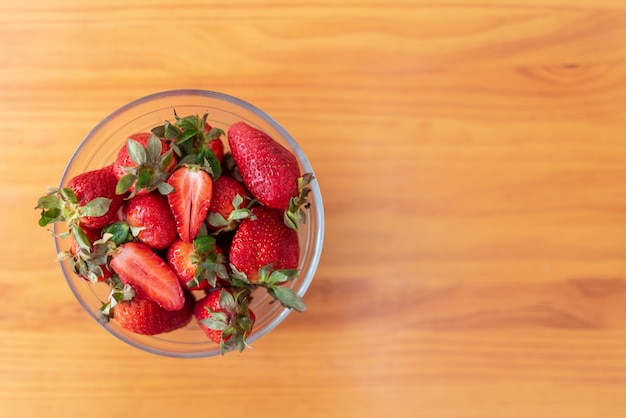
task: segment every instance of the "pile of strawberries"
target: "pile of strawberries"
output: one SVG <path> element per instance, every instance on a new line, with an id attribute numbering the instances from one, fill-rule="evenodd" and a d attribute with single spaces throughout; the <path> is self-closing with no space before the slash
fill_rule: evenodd
<path id="1" fill-rule="evenodd" d="M 52 189 L 38 200 L 37 209 L 41 209 L 40 226 L 62 221 L 67 224 L 67 232 L 61 235 L 70 239 L 69 250 L 59 254 L 59 260 L 67 260 L 73 271 L 87 282 L 108 284 L 112 292 L 99 311 L 102 322 L 113 320 L 128 331 L 148 335 L 170 332 L 188 325 L 194 319 L 210 339 L 218 343 L 222 354 L 233 348 L 243 351 L 255 321 L 255 315 L 249 306 L 255 290 L 261 288 L 285 307 L 299 311 L 307 310 L 303 300 L 286 283 L 297 278 L 299 258 L 298 225 L 306 221 L 307 198 L 313 177 L 311 173 L 301 174 L 295 155 L 264 132 L 243 122 L 235 122 L 225 132 L 208 124 L 207 115 L 179 117 L 174 111 L 174 119 L 147 132 L 136 133 L 129 137 L 112 164 L 74 177 L 64 187 Z M 225 152 L 223 137 L 227 137 L 230 152 Z"/>

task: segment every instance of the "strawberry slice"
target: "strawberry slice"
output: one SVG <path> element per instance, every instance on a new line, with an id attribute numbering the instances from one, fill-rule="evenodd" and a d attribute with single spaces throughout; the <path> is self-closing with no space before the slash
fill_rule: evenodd
<path id="1" fill-rule="evenodd" d="M 151 300 L 167 310 L 179 310 L 184 306 L 185 300 L 182 288 L 176 275 L 165 261 L 144 244 L 139 242 L 129 242 L 119 246 L 117 251 L 112 256 L 110 266 L 123 283 L 133 287 L 138 297 Z"/>
<path id="2" fill-rule="evenodd" d="M 207 215 L 210 206 L 213 186 L 212 179 L 208 172 L 204 170 L 199 165 L 184 165 L 174 171 L 167 182 L 175 189 L 167 195 L 170 206 L 176 220 L 176 227 L 181 239 L 186 242 L 192 242 L 197 236 Z"/>

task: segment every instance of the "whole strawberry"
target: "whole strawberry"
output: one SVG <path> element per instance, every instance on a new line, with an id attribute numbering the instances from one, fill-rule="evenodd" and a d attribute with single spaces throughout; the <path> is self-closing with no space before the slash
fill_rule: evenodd
<path id="1" fill-rule="evenodd" d="M 116 179 L 112 171 L 112 166 L 109 165 L 100 169 L 89 171 L 76 176 L 69 180 L 66 187 L 60 188 L 51 188 L 47 194 L 39 198 L 36 209 L 41 209 L 41 215 L 39 221 L 39 226 L 46 226 L 53 223 L 66 222 L 70 233 L 80 247 L 88 251 L 91 249 L 91 241 L 84 231 L 88 229 L 96 232 L 116 219 L 118 212 L 124 201 L 124 196 L 115 193 L 115 187 Z"/>
<path id="2" fill-rule="evenodd" d="M 263 267 L 270 265 L 275 269 L 297 269 L 299 260 L 299 245 L 298 236 L 295 231 L 284 224 L 281 211 L 258 205 L 252 208 L 251 213 L 252 217 L 243 220 L 234 235 L 229 254 L 229 261 L 239 272 L 244 274 L 247 280 L 252 283 L 259 282 L 259 270 Z"/>
<path id="3" fill-rule="evenodd" d="M 255 316 L 248 306 L 250 293 L 246 290 L 235 293 L 232 289 L 219 288 L 210 292 L 203 298 L 197 301 L 194 308 L 194 315 L 200 327 L 210 339 L 220 345 L 220 350 L 223 354 L 235 346 L 241 353 L 247 346 L 246 339 L 252 330 L 255 320 Z"/>
<path id="4" fill-rule="evenodd" d="M 184 304 L 181 309 L 173 311 L 165 309 L 155 302 L 150 300 L 138 297 L 134 297 L 129 301 L 122 301 L 116 304 L 112 309 L 112 315 L 115 321 L 123 328 L 134 333 L 146 335 L 155 335 L 173 331 L 181 328 L 187 325 L 193 317 L 193 310 L 195 300 L 192 295 L 186 292 Z"/>
<path id="5" fill-rule="evenodd" d="M 109 165 L 100 169 L 86 172 L 70 179 L 67 184 L 74 192 L 78 200 L 79 206 L 84 206 L 89 202 L 97 198 L 105 198 L 111 200 L 107 210 L 103 216 L 82 216 L 80 222 L 83 227 L 94 230 L 98 230 L 110 223 L 115 217 L 117 212 L 122 205 L 124 200 L 124 196 L 115 193 L 115 187 L 117 180 L 113 172 L 113 167 Z"/>
<path id="6" fill-rule="evenodd" d="M 306 306 L 301 296 L 297 294 L 289 287 L 284 284 L 298 277 L 299 246 L 297 233 L 283 222 L 283 217 L 280 210 L 259 206 L 252 207 L 250 217 L 243 220 L 234 234 L 229 253 L 229 259 L 232 271 L 231 282 L 234 286 L 244 289 L 266 288 L 270 296 L 281 303 L 285 307 L 302 312 L 306 311 Z"/>
<path id="7" fill-rule="evenodd" d="M 288 208 L 290 199 L 299 196 L 298 181 L 300 174 L 298 162 L 294 154 L 264 132 L 243 122 L 236 122 L 229 127 L 228 134 L 228 141 L 232 155 L 245 185 L 255 198 L 262 204 L 268 207 L 283 210 Z"/>
<path id="8" fill-rule="evenodd" d="M 167 142 L 150 133 L 137 133 L 130 136 L 123 147 L 119 150 L 113 166 L 114 173 L 118 181 L 116 192 L 120 194 L 130 192 L 132 197 L 136 194 L 145 194 L 158 189 L 163 194 L 167 194 L 170 190 L 166 182 L 167 178 L 176 165 L 178 161 Z"/>
<path id="9" fill-rule="evenodd" d="M 221 175 L 213 184 L 213 190 L 210 207 L 207 216 L 207 225 L 210 230 L 215 231 L 229 231 L 234 229 L 238 226 L 239 221 L 249 216 L 250 211 L 246 208 L 250 201 L 246 188 L 242 183 L 235 179 L 226 175 Z"/>
<path id="10" fill-rule="evenodd" d="M 175 218 L 170 208 L 167 197 L 156 191 L 146 194 L 138 194 L 126 201 L 123 207 L 123 211 L 126 221 L 136 232 L 137 239 L 154 249 L 165 249 L 171 245 L 178 237 Z"/>
<path id="11" fill-rule="evenodd" d="M 206 235 L 197 238 L 191 243 L 178 239 L 167 249 L 165 258 L 168 264 L 177 275 L 182 286 L 189 290 L 201 290 L 216 286 L 223 283 L 229 277 L 226 266 L 227 262 L 223 252 L 216 244 L 215 238 L 211 236 Z"/>

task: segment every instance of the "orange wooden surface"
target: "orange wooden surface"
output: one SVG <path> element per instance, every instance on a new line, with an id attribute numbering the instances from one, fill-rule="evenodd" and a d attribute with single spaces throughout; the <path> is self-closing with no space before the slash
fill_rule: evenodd
<path id="1" fill-rule="evenodd" d="M 211 2 L 34 0 L 29 2 L 2 0 L 0 4 L 0 232 L 0 417 L 222 416 L 289 417 L 625 417 L 626 405 L 626 3 L 620 0 L 382 1 L 307 2 L 299 0 Z M 316 171 L 326 206 L 326 241 L 318 273 L 306 297 L 309 312 L 294 315 L 240 356 L 194 360 L 164 358 L 141 352 L 109 336 L 79 308 L 56 265 L 52 239 L 37 225 L 36 198 L 57 182 L 70 155 L 88 130 L 111 111 L 145 94 L 176 88 L 207 88 L 243 98 L 270 113 L 298 140 Z"/>

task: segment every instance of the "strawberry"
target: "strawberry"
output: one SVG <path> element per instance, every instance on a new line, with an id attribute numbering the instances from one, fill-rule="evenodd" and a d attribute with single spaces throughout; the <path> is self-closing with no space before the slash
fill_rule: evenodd
<path id="1" fill-rule="evenodd" d="M 135 297 L 129 301 L 123 301 L 115 305 L 112 309 L 112 315 L 115 321 L 123 328 L 134 333 L 149 335 L 155 335 L 173 331 L 187 325 L 193 317 L 193 311 L 195 299 L 190 293 L 185 292 L 185 298 L 184 305 L 178 310 L 167 310 L 152 300 Z"/>
<path id="2" fill-rule="evenodd" d="M 207 217 L 207 227 L 213 231 L 227 231 L 235 229 L 238 225 L 239 221 L 247 217 L 250 212 L 246 207 L 250 202 L 246 188 L 242 183 L 232 178 L 222 174 L 213 184 L 213 193 L 210 206 Z"/>
<path id="3" fill-rule="evenodd" d="M 112 166 L 109 165 L 100 169 L 89 171 L 76 176 L 69 180 L 66 187 L 60 188 L 50 188 L 48 193 L 38 199 L 36 209 L 41 209 L 41 215 L 39 221 L 39 226 L 46 226 L 53 223 L 64 222 L 68 225 L 68 234 L 72 235 L 80 247 L 87 251 L 91 251 L 91 242 L 84 230 L 98 230 L 114 220 L 124 201 L 124 196 L 115 193 L 115 187 L 116 179 L 112 172 Z"/>
<path id="4" fill-rule="evenodd" d="M 169 143 L 150 133 L 136 133 L 129 137 L 125 145 L 119 150 L 114 165 L 114 173 L 118 181 L 117 192 L 121 194 L 130 191 L 132 197 L 136 194 L 145 194 L 157 189 L 163 194 L 167 194 L 170 190 L 165 181 L 177 163 L 177 158 L 170 149 Z"/>
<path id="5" fill-rule="evenodd" d="M 138 297 L 152 300 L 167 310 L 178 310 L 182 308 L 185 302 L 182 288 L 175 273 L 171 269 L 151 248 L 140 242 L 129 242 L 121 245 L 112 254 L 110 266 L 124 284 L 130 285 L 135 291 Z"/>
<path id="6" fill-rule="evenodd" d="M 218 282 L 223 285 L 225 279 L 228 279 L 228 273 L 226 267 L 226 259 L 222 250 L 216 245 L 215 238 L 211 236 L 203 236 L 195 239 L 193 243 L 186 242 L 181 239 L 176 240 L 167 250 L 165 258 L 168 264 L 177 275 L 182 286 L 189 290 L 200 290 L 217 286 Z"/>
<path id="7" fill-rule="evenodd" d="M 111 200 L 107 211 L 101 216 L 86 216 L 82 217 L 80 222 L 83 227 L 95 230 L 100 229 L 110 223 L 115 217 L 117 212 L 122 205 L 124 200 L 124 196 L 115 193 L 116 178 L 113 173 L 113 166 L 109 165 L 100 169 L 87 172 L 79 175 L 69 180 L 67 184 L 75 193 L 80 207 L 97 198 L 103 198 Z"/>
<path id="8" fill-rule="evenodd" d="M 245 290 L 235 293 L 231 289 L 222 288 L 213 290 L 204 297 L 196 302 L 194 309 L 194 315 L 200 327 L 210 339 L 220 345 L 222 355 L 234 346 L 241 352 L 247 347 L 246 339 L 252 330 L 255 320 L 255 314 L 247 307 L 250 299 L 249 291 Z"/>
<path id="9" fill-rule="evenodd" d="M 238 168 L 244 183 L 253 196 L 263 205 L 277 209 L 286 209 L 291 198 L 298 196 L 298 180 L 300 173 L 298 162 L 294 154 L 264 132 L 249 125 L 244 122 L 236 122 L 229 127 L 228 134 L 228 140 L 233 158 Z"/>
<path id="10" fill-rule="evenodd" d="M 298 274 L 299 250 L 298 234 L 293 229 L 284 224 L 281 211 L 260 205 L 252 208 L 250 217 L 243 220 L 234 234 L 229 253 L 229 259 L 232 271 L 231 282 L 235 287 L 246 288 L 264 287 L 273 298 L 277 300 L 285 307 L 302 312 L 306 311 L 306 306 L 300 295 L 296 294 L 290 287 L 283 286 L 286 282 L 296 279 Z"/>
<path id="11" fill-rule="evenodd" d="M 136 195 L 125 202 L 123 212 L 127 223 L 138 232 L 136 234 L 137 239 L 154 249 L 165 249 L 178 238 L 175 219 L 169 205 L 167 197 L 155 191 L 147 194 Z"/>
<path id="12" fill-rule="evenodd" d="M 167 195 L 168 201 L 175 218 L 178 233 L 183 240 L 187 242 L 192 242 L 198 235 L 205 219 L 211 203 L 212 189 L 212 180 L 210 175 L 198 165 L 183 165 L 174 171 L 168 180 L 168 184 L 172 187 L 173 191 Z"/>
<path id="13" fill-rule="evenodd" d="M 211 150 L 216 157 L 221 164 L 224 154 L 224 145 L 221 139 L 222 131 L 216 128 L 212 128 L 208 123 L 205 123 L 205 130 L 204 128 L 205 135 L 205 139 L 207 147 Z"/>
<path id="14" fill-rule="evenodd" d="M 243 273 L 249 282 L 258 282 L 259 276 L 259 269 L 268 265 L 272 265 L 274 269 L 297 269 L 299 260 L 299 245 L 298 236 L 295 231 L 284 224 L 282 214 L 279 210 L 268 208 L 260 205 L 252 208 L 251 213 L 254 217 L 243 220 L 234 235 L 229 254 L 229 261 L 239 272 Z"/>

